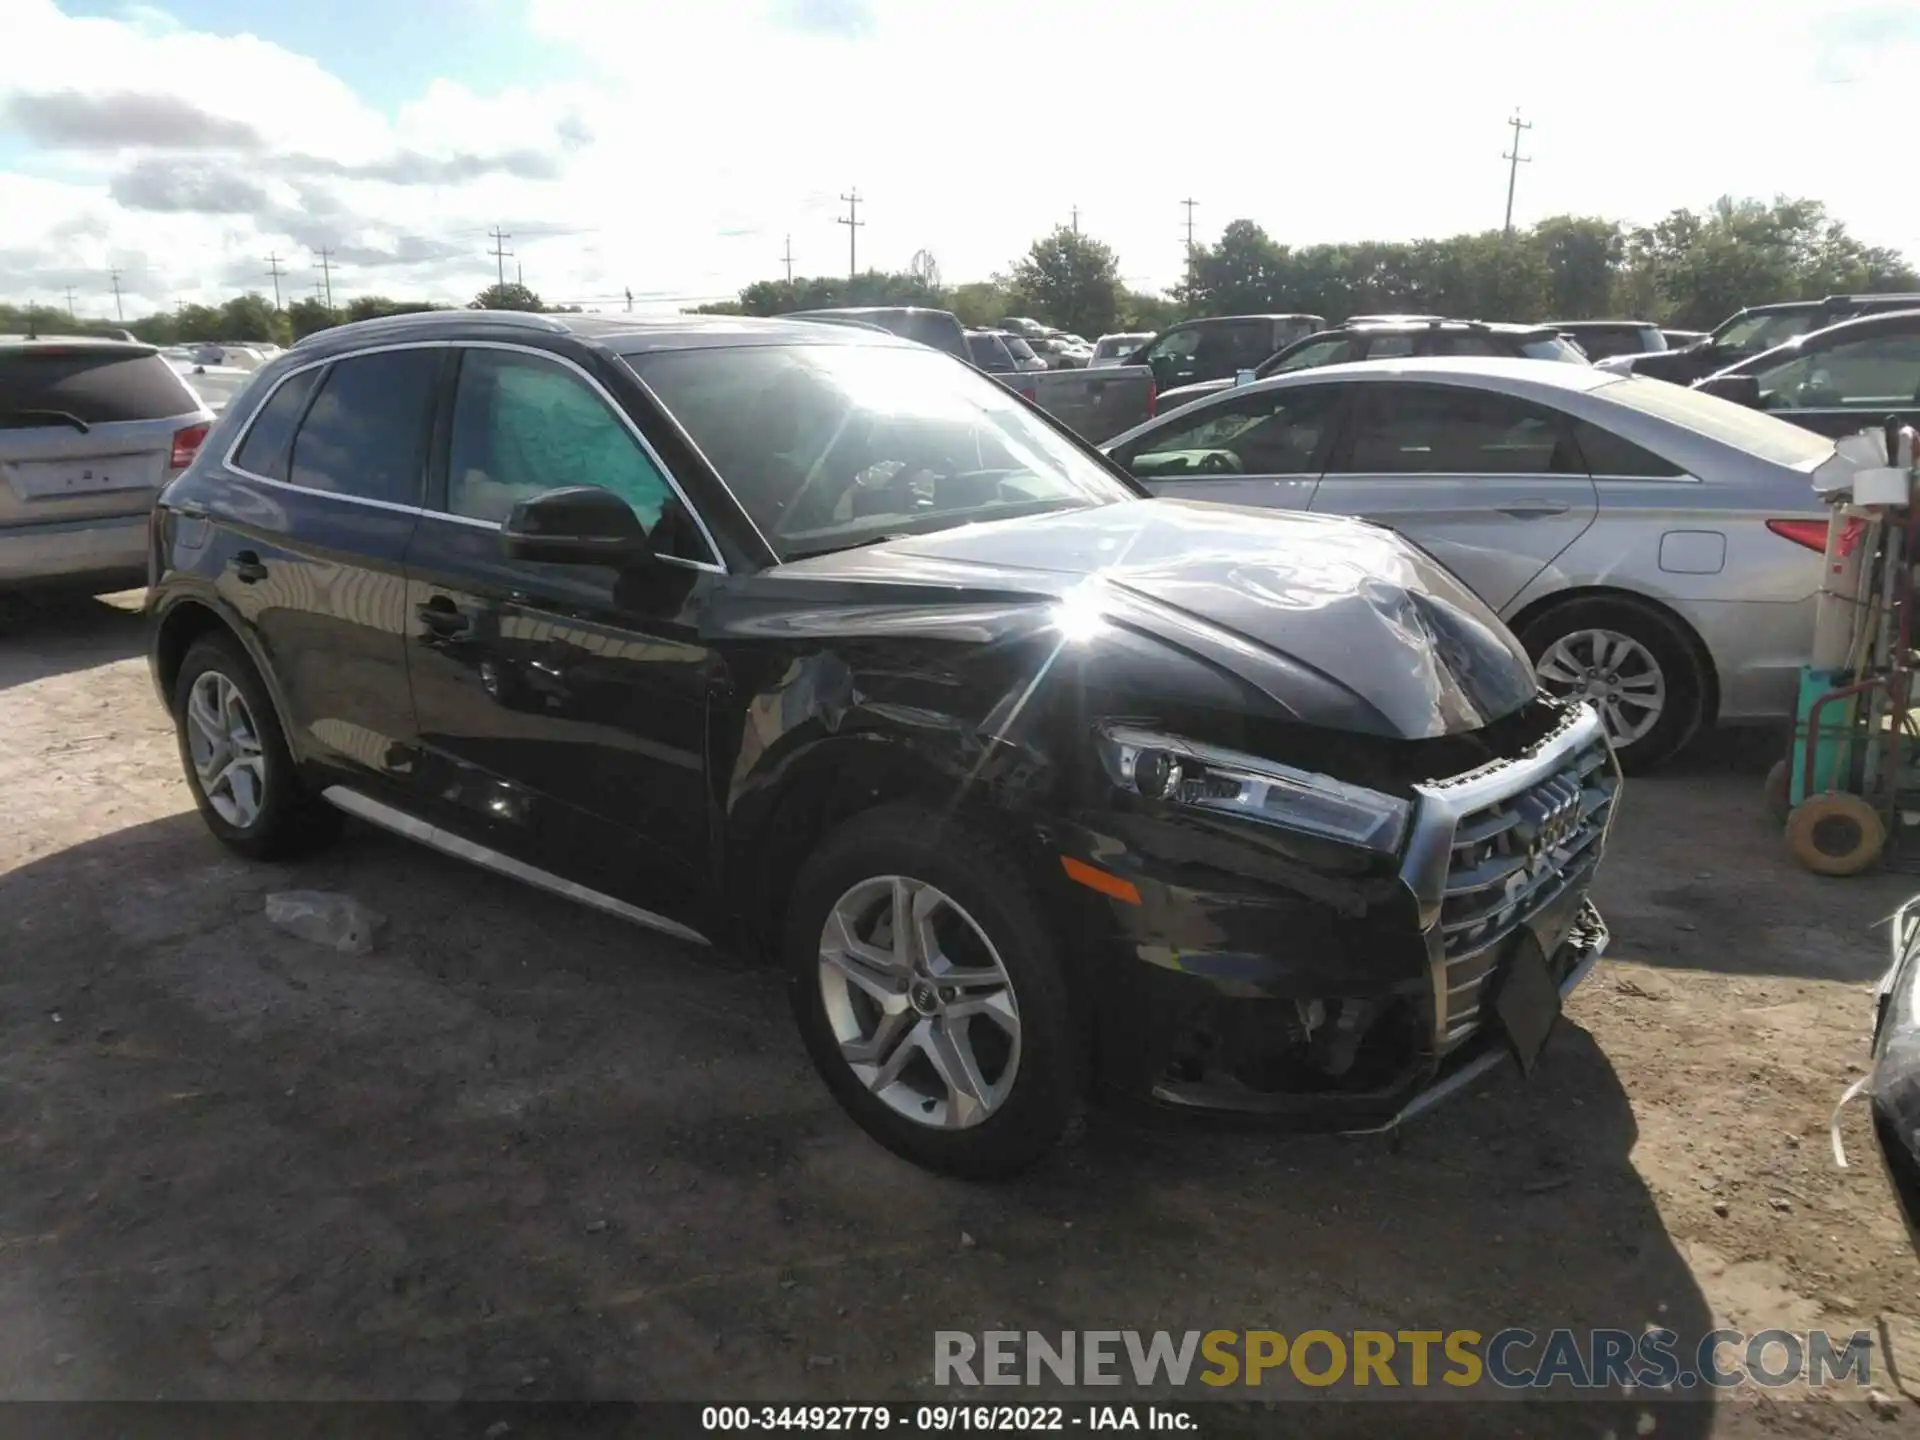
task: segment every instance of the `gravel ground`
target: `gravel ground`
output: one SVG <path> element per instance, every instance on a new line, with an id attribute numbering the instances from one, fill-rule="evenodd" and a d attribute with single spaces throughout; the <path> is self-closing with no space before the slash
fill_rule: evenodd
<path id="1" fill-rule="evenodd" d="M 1885 962 L 1884 918 L 1920 878 L 1823 881 L 1797 870 L 1762 812 L 1763 738 L 1717 737 L 1667 775 L 1631 784 L 1598 892 L 1615 944 L 1530 1081 L 1503 1073 L 1409 1129 L 1398 1142 L 1143 1130 L 1101 1119 L 1041 1172 L 1001 1188 L 941 1181 L 891 1158 L 854 1131 L 815 1081 L 770 974 L 731 956 L 687 948 L 367 830 L 300 866 L 249 866 L 216 847 L 189 806 L 169 727 L 146 678 L 137 596 L 28 611 L 0 647 L 0 1157 L 0 1398 L 533 1399 L 592 1397 L 932 1400 L 932 1331 L 957 1329 L 1622 1327 L 1874 1329 L 1877 1400 L 1740 1396 L 1641 1416 L 1637 1399 L 1497 1411 L 1494 1434 L 1920 1434 L 1920 1277 L 1856 1106 L 1843 1119 L 1849 1170 L 1829 1156 L 1827 1116 L 1864 1061 L 1871 985 Z M 289 887 L 346 891 L 390 918 L 373 954 L 333 955 L 268 925 L 263 897 Z M 1218 1411 L 1222 1421 L 1262 1431 L 1275 1412 Z"/>

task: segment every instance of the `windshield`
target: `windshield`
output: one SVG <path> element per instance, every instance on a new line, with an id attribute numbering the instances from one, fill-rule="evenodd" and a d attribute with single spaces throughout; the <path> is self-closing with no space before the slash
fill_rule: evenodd
<path id="1" fill-rule="evenodd" d="M 1592 393 L 1782 465 L 1800 467 L 1822 462 L 1834 455 L 1833 440 L 1777 418 L 1697 390 L 1643 377 L 1627 376 Z"/>
<path id="2" fill-rule="evenodd" d="M 1148 335 L 1129 335 L 1105 336 L 1098 342 L 1095 353 L 1098 358 L 1109 358 L 1122 355 L 1130 354 L 1152 337 Z"/>
<path id="3" fill-rule="evenodd" d="M 1589 357 L 1579 348 L 1557 334 L 1524 340 L 1519 347 L 1526 358 L 1585 364 Z"/>
<path id="4" fill-rule="evenodd" d="M 1025 339 L 1015 336 L 1006 336 L 1003 342 L 1016 360 L 1032 360 L 1037 358 L 1036 354 L 1032 347 Z"/>
<path id="5" fill-rule="evenodd" d="M 1735 317 L 1713 335 L 1714 342 L 1719 349 L 1744 353 L 1758 353 L 1817 328 L 1819 317 L 1817 312 L 1810 311 L 1768 312 Z"/>
<path id="6" fill-rule="evenodd" d="M 1005 387 L 942 355 L 890 346 L 798 345 L 653 352 L 626 358 L 705 454 L 783 562 L 906 533 L 922 533 L 1045 511 L 1082 508 L 1136 498 L 1131 489 L 1021 404 Z"/>

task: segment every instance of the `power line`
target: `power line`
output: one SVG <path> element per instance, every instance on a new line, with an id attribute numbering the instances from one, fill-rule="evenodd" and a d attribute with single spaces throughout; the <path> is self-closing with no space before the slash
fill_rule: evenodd
<path id="1" fill-rule="evenodd" d="M 270 253 L 268 259 L 269 271 L 274 287 L 276 312 L 282 308 L 281 303 L 280 278 L 283 273 L 276 253 Z"/>
<path id="2" fill-rule="evenodd" d="M 1507 123 L 1514 131 L 1513 149 L 1510 153 L 1503 152 L 1502 158 L 1509 161 L 1510 168 L 1503 236 L 1510 237 L 1512 229 L 1512 219 L 1518 163 L 1530 163 L 1532 158 L 1520 155 L 1521 132 L 1534 128 L 1531 123 L 1522 121 L 1517 110 Z"/>
<path id="3" fill-rule="evenodd" d="M 857 229 L 862 227 L 867 223 L 857 219 L 857 210 L 861 201 L 856 186 L 851 194 L 844 194 L 840 196 L 841 201 L 849 205 L 849 216 L 839 217 L 836 222 L 849 227 L 849 275 L 850 281 L 857 277 Z"/>
<path id="4" fill-rule="evenodd" d="M 323 280 L 324 302 L 329 312 L 334 309 L 331 287 L 331 269 L 330 260 L 332 252 L 329 248 L 323 247 L 318 250 L 319 259 L 315 268 L 321 269 Z"/>
<path id="5" fill-rule="evenodd" d="M 786 281 L 789 287 L 793 284 L 793 258 L 791 248 L 791 235 L 787 234 L 783 258 L 786 271 Z"/>
<path id="6" fill-rule="evenodd" d="M 1190 198 L 1180 202 L 1186 209 L 1186 236 L 1187 282 L 1189 292 L 1193 288 L 1195 277 L 1194 273 L 1195 265 L 1194 210 L 1198 202 Z"/>
<path id="7" fill-rule="evenodd" d="M 489 233 L 494 242 L 493 249 L 489 252 L 495 256 L 497 263 L 497 279 L 498 287 L 504 289 L 504 259 L 512 257 L 514 252 L 504 249 L 504 242 L 513 236 L 504 232 L 496 225 Z"/>
<path id="8" fill-rule="evenodd" d="M 110 269 L 110 282 L 116 305 L 116 317 L 119 322 L 124 323 L 124 315 L 119 277 L 121 273 L 119 269 Z"/>

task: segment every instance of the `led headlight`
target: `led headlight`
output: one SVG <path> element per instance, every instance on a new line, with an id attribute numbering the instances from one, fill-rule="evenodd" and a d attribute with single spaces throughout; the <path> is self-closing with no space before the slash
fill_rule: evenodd
<path id="1" fill-rule="evenodd" d="M 1398 852 L 1412 812 L 1408 801 L 1270 761 L 1124 725 L 1107 725 L 1096 730 L 1102 764 L 1117 787 L 1153 800 L 1273 825 L 1383 854 Z"/>

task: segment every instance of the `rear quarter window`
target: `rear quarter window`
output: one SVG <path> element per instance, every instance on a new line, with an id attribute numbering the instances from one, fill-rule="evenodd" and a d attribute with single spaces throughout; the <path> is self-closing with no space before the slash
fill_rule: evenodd
<path id="1" fill-rule="evenodd" d="M 115 352 L 49 348 L 0 351 L 0 411 L 61 411 L 90 425 L 176 418 L 199 410 L 199 402 L 160 354 L 130 355 Z"/>
<path id="2" fill-rule="evenodd" d="M 1785 466 L 1804 467 L 1819 464 L 1834 454 L 1832 440 L 1788 422 L 1717 397 L 1663 381 L 1637 376 L 1626 376 L 1591 393 Z"/>
<path id="3" fill-rule="evenodd" d="M 233 462 L 238 469 L 270 479 L 284 481 L 288 478 L 289 455 L 294 431 L 322 370 L 314 368 L 289 376 L 272 394 L 253 419 Z"/>

